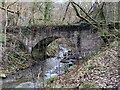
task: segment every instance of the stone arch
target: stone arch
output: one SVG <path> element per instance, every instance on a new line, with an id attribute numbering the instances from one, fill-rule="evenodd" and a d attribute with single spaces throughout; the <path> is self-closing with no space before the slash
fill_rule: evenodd
<path id="1" fill-rule="evenodd" d="M 47 37 L 41 40 L 33 47 L 32 48 L 32 52 L 31 50 L 32 57 L 36 60 L 42 60 L 48 58 L 48 56 L 46 54 L 46 48 L 50 43 L 56 39 L 61 38 L 58 36 L 50 36 L 52 37 Z"/>

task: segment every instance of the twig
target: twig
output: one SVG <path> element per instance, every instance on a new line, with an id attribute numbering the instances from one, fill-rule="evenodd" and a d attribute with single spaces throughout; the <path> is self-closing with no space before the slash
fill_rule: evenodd
<path id="1" fill-rule="evenodd" d="M 103 8 L 105 4 L 105 2 L 103 2 L 102 7 L 101 5 L 101 9 L 99 5 L 97 6 L 100 8 L 98 12 L 96 13 L 95 17 L 96 19 L 96 16 L 100 14 L 102 9 L 103 9 Z"/>
<path id="2" fill-rule="evenodd" d="M 66 8 L 66 10 L 63 18 L 62 21 L 64 21 L 66 15 L 68 10 L 68 8 L 70 4 L 70 2 L 69 2 Z"/>
<path id="3" fill-rule="evenodd" d="M 6 47 L 6 31 L 8 23 L 8 16 L 7 9 L 7 5 L 5 8 L 5 21 L 4 34 L 4 47 Z"/>
<path id="4" fill-rule="evenodd" d="M 12 11 L 8 9 L 7 8 L 7 12 L 14 13 L 18 15 L 21 13 L 13 11 Z M 5 7 L 1 7 L 0 5 L 0 9 L 5 10 L 6 10 Z"/>
<path id="5" fill-rule="evenodd" d="M 18 0 L 16 0 L 16 1 L 8 5 L 7 8 L 8 8 L 16 3 L 17 3 Z"/>
<path id="6" fill-rule="evenodd" d="M 95 4 L 93 4 L 90 8 L 87 13 L 86 13 L 91 14 L 94 11 L 92 9 L 93 9 L 94 6 Z M 92 10 L 92 11 L 91 10 Z"/>
<path id="7" fill-rule="evenodd" d="M 91 9 L 94 9 L 95 5 L 95 3 L 94 3 L 89 10 L 88 13 L 90 15 L 95 11 Z M 92 10 L 92 11 L 91 12 L 91 10 Z"/>

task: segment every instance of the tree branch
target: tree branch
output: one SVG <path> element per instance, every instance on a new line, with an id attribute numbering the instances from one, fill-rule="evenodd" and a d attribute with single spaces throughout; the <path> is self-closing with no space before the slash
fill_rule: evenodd
<path id="1" fill-rule="evenodd" d="M 100 7 L 99 3 L 98 5 L 99 9 L 95 16 L 95 19 L 97 15 L 98 16 L 101 12 L 101 11 L 103 8 L 105 4 L 105 3 L 104 1 L 101 7 Z"/>
<path id="2" fill-rule="evenodd" d="M 74 2 L 70 2 L 72 3 L 79 7 L 86 15 L 88 17 L 97 24 L 98 24 L 98 22 L 90 16 L 89 17 L 88 13 L 84 12 L 86 11 L 76 3 Z"/>
<path id="3" fill-rule="evenodd" d="M 73 3 L 71 3 L 75 11 L 77 16 L 82 19 L 84 20 L 95 28 L 98 29 L 100 29 L 98 27 L 93 24 L 87 19 L 79 14 L 79 13 L 77 9 Z"/>
<path id="4" fill-rule="evenodd" d="M 8 5 L 7 8 L 8 10 L 8 8 L 16 3 L 17 3 L 18 0 Z"/>
<path id="5" fill-rule="evenodd" d="M 18 15 L 21 13 L 13 11 L 12 11 L 8 9 L 7 10 L 7 12 L 14 13 Z M 0 9 L 5 10 L 6 10 L 5 8 L 0 6 Z"/>
<path id="6" fill-rule="evenodd" d="M 95 3 L 91 6 L 91 8 L 89 9 L 87 13 L 90 15 L 93 13 L 93 10 L 92 9 L 95 7 Z M 91 10 L 92 10 L 92 11 Z"/>
<path id="7" fill-rule="evenodd" d="M 70 2 L 69 2 L 66 8 L 66 10 L 63 18 L 62 21 L 64 21 L 66 14 L 68 10 L 68 8 L 70 4 Z"/>

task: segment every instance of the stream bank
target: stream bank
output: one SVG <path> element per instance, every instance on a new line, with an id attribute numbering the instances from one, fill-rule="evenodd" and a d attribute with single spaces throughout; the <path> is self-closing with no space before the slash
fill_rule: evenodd
<path id="1" fill-rule="evenodd" d="M 69 64 L 71 65 L 74 63 L 61 63 L 60 61 L 64 58 L 64 54 L 68 52 L 69 50 L 69 49 L 64 47 L 60 47 L 60 50 L 58 56 L 51 57 L 44 60 L 39 60 L 39 62 L 35 63 L 37 64 L 32 65 L 28 68 L 21 70 L 19 70 L 13 73 L 13 72 L 6 77 L 2 79 L 2 87 L 5 88 L 39 88 L 44 87 L 44 84 L 47 83 L 47 80 L 52 77 L 60 75 L 66 72 L 66 70 L 67 72 L 69 68 Z"/>
<path id="2" fill-rule="evenodd" d="M 119 81 L 120 77 L 118 71 L 119 64 L 118 63 L 118 47 L 111 47 L 113 48 L 108 48 L 104 51 L 98 53 L 100 54 L 94 55 L 96 56 L 89 58 L 91 59 L 87 59 L 89 60 L 83 64 L 81 64 L 79 65 L 69 72 L 65 73 L 65 74 L 58 77 L 53 80 L 50 84 L 46 85 L 46 88 L 118 88 L 119 84 Z"/>

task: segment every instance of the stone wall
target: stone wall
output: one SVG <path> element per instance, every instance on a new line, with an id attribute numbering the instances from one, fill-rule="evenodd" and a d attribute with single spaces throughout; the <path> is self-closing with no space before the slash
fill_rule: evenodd
<path id="1" fill-rule="evenodd" d="M 80 47 L 81 56 L 82 54 L 83 56 L 92 52 L 100 51 L 99 50 L 100 48 L 103 43 L 103 40 L 101 38 L 99 33 L 95 31 L 91 30 L 85 30 L 81 32 L 81 37 L 80 44 L 81 42 Z"/>

